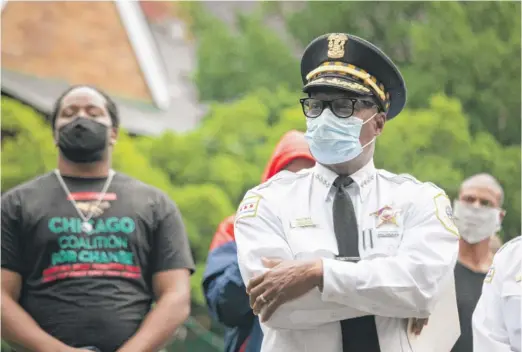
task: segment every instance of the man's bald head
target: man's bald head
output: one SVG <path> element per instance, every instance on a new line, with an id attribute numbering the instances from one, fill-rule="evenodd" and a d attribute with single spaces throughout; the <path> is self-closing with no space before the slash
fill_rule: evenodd
<path id="1" fill-rule="evenodd" d="M 496 207 L 500 208 L 502 206 L 504 198 L 504 193 L 502 188 L 498 181 L 492 176 L 486 173 L 482 173 L 470 177 L 463 182 L 460 188 L 460 192 L 459 199 L 464 202 L 483 206 Z"/>

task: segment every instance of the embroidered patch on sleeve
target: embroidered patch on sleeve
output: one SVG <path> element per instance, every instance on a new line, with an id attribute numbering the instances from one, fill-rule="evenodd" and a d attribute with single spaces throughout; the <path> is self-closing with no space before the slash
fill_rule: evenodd
<path id="1" fill-rule="evenodd" d="M 242 218 L 252 217 L 256 217 L 257 215 L 257 211 L 261 197 L 259 196 L 250 196 L 243 199 L 243 200 L 240 205 L 237 212 L 236 216 L 236 220 Z"/>
<path id="2" fill-rule="evenodd" d="M 451 203 L 447 195 L 442 192 L 434 197 L 435 206 L 436 210 L 436 217 L 441 223 L 445 229 L 459 237 L 458 229 L 455 224 L 454 219 Z"/>
<path id="3" fill-rule="evenodd" d="M 522 274 L 518 274 L 515 279 L 517 283 L 521 282 L 522 280 Z"/>
<path id="4" fill-rule="evenodd" d="M 494 267 L 490 267 L 490 268 L 487 273 L 484 280 L 485 283 L 491 283 L 494 275 L 495 274 L 495 270 Z"/>

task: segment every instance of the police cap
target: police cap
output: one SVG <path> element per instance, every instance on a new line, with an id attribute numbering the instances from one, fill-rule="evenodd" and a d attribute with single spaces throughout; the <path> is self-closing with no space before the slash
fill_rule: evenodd
<path id="1" fill-rule="evenodd" d="M 406 88 L 404 80 L 396 65 L 376 46 L 365 40 L 349 34 L 339 33 L 329 33 L 321 36 L 312 41 L 305 50 L 301 62 L 301 73 L 304 86 L 303 90 L 306 94 L 314 87 L 332 87 L 352 92 L 362 96 L 374 96 L 382 109 L 387 113 L 387 119 L 391 119 L 400 113 L 406 102 Z"/>

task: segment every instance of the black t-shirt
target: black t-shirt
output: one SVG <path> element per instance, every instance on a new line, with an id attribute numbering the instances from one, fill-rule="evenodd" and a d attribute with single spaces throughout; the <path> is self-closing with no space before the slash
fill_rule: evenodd
<path id="1" fill-rule="evenodd" d="M 472 315 L 474 311 L 481 294 L 483 282 L 485 278 L 486 274 L 484 273 L 475 272 L 466 267 L 459 262 L 457 262 L 454 273 L 455 275 L 455 279 L 457 302 L 460 323 L 461 335 L 452 349 L 451 352 L 473 352 L 472 325 Z"/>
<path id="2" fill-rule="evenodd" d="M 81 219 L 60 185 L 56 175 L 49 173 L 9 191 L 2 196 L 1 213 L 2 267 L 21 274 L 24 282 L 19 303 L 46 332 L 72 347 L 96 346 L 103 352 L 113 352 L 135 333 L 150 308 L 153 298 L 152 277 L 155 273 L 171 269 L 188 268 L 192 273 L 194 265 L 181 216 L 175 204 L 161 191 L 117 172 L 101 203 L 96 207 L 106 179 L 93 179 L 64 177 L 65 182 L 78 206 L 86 216 L 95 211 L 91 223 L 94 229 L 89 233 L 82 232 Z"/>

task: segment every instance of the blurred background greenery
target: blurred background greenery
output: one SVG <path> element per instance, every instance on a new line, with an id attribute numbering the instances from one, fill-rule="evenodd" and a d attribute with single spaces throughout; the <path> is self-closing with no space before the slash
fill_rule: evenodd
<path id="1" fill-rule="evenodd" d="M 190 33 L 197 43 L 197 69 L 193 77 L 198 89 L 200 99 L 210 105 L 210 110 L 197 129 L 184 133 L 165 132 L 160 137 L 130 137 L 123 132 L 114 154 L 114 168 L 160 188 L 176 201 L 183 213 L 198 269 L 192 278 L 193 300 L 196 307 L 204 307 L 201 280 L 210 241 L 219 222 L 234 212 L 245 191 L 259 183 L 261 173 L 277 141 L 289 129 L 305 130 L 305 121 L 298 102 L 301 84 L 299 54 L 307 43 L 320 34 L 331 32 L 348 32 L 362 37 L 378 45 L 398 64 L 406 79 L 408 90 L 407 109 L 386 126 L 385 133 L 377 139 L 375 162 L 378 167 L 397 173 L 408 173 L 423 181 L 431 181 L 446 190 L 450 197 L 455 197 L 462 179 L 479 172 L 487 172 L 499 179 L 506 193 L 504 208 L 508 211 L 500 234 L 504 241 L 520 234 L 521 216 L 521 79 L 520 2 L 317 2 L 300 3 L 299 10 L 289 11 L 290 2 L 263 2 L 250 14 L 238 14 L 233 29 L 196 2 L 180 2 L 183 17 L 190 25 Z M 56 153 L 49 124 L 32 109 L 8 98 L 2 97 L 2 192 L 55 167 Z M 284 36 L 265 22 L 270 16 L 282 19 L 288 33 Z M 220 344 L 207 341 L 205 347 L 195 347 L 190 351 L 220 349 Z M 188 330 L 198 332 L 197 326 L 188 324 Z M 205 311 L 196 309 L 200 322 Z"/>

